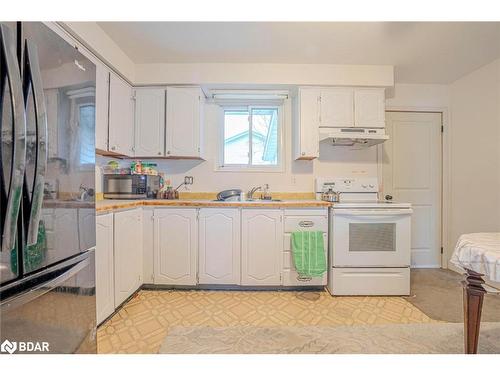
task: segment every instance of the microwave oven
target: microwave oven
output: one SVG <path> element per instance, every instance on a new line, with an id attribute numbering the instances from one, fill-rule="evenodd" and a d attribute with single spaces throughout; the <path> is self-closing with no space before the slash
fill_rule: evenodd
<path id="1" fill-rule="evenodd" d="M 147 175 L 130 174 L 126 175 L 104 175 L 103 187 L 104 199 L 141 199 L 150 198 L 152 199 L 157 198 L 158 191 L 160 190 L 160 176 Z"/>

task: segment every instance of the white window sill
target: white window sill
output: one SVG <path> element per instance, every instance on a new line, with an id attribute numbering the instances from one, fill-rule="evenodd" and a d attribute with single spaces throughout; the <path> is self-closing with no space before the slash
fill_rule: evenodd
<path id="1" fill-rule="evenodd" d="M 284 167 L 280 165 L 281 166 L 271 166 L 267 167 L 263 166 L 256 166 L 252 167 L 248 166 L 239 166 L 232 165 L 228 166 L 216 166 L 215 169 L 216 172 L 233 172 L 246 173 L 248 172 L 252 173 L 256 172 L 261 173 L 284 173 Z"/>

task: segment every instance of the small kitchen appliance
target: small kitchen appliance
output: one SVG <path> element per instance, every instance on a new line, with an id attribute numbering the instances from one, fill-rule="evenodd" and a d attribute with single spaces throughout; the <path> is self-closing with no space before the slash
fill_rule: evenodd
<path id="1" fill-rule="evenodd" d="M 409 295 L 410 289 L 411 216 L 412 211 L 410 203 L 398 203 L 378 199 L 379 184 L 377 178 L 360 177 L 358 178 L 317 178 L 316 183 L 317 199 L 321 199 L 322 192 L 331 189 L 338 192 L 339 201 L 330 208 L 329 219 L 330 240 L 329 247 L 329 267 L 327 288 L 332 295 Z"/>
<path id="2" fill-rule="evenodd" d="M 104 178 L 103 190 L 105 199 L 144 199 L 148 198 L 152 199 L 157 198 L 158 191 L 160 190 L 160 177 L 153 175 L 125 174 L 127 175 L 119 174 L 106 174 Z"/>

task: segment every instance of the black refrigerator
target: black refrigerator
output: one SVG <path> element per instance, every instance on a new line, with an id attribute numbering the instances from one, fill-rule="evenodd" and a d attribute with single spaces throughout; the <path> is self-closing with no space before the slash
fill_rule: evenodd
<path id="1" fill-rule="evenodd" d="M 0 353 L 96 353 L 96 316 L 94 250 L 95 244 L 95 65 L 73 45 L 61 37 L 56 25 L 37 22 L 0 22 L 0 119 L 1 123 L 0 156 L 0 208 L 1 212 L 0 285 Z"/>

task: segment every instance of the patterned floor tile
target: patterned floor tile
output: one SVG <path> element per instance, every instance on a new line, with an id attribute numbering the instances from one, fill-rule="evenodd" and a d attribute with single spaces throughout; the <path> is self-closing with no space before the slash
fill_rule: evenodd
<path id="1" fill-rule="evenodd" d="M 142 290 L 128 302 L 109 320 L 98 329 L 98 353 L 157 353 L 170 328 L 177 326 L 200 326 L 219 327 L 249 325 L 262 327 L 285 326 L 305 326 L 309 325 L 324 326 L 381 324 L 394 323 L 398 324 L 428 322 L 432 320 L 404 299 L 397 297 L 332 297 L 326 292 L 262 291 L 182 291 L 178 290 L 160 291 Z"/>

